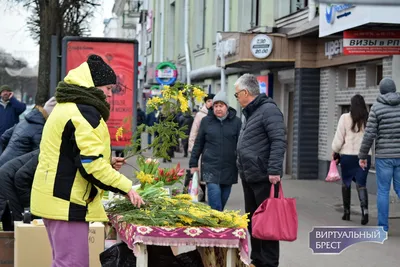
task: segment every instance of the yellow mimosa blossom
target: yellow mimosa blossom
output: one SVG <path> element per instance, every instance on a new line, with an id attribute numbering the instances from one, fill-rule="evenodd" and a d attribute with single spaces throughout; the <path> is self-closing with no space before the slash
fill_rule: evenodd
<path id="1" fill-rule="evenodd" d="M 182 91 L 179 91 L 177 98 L 180 103 L 180 108 L 182 112 L 186 112 L 188 109 L 189 108 L 188 101 L 183 95 Z"/>
<path id="2" fill-rule="evenodd" d="M 176 199 L 183 200 L 192 200 L 192 197 L 188 194 L 179 194 L 173 197 Z"/>
<path id="3" fill-rule="evenodd" d="M 200 89 L 195 87 L 193 90 L 193 94 L 197 101 L 200 102 L 201 102 L 204 97 L 208 96 L 204 91 Z"/>
<path id="4" fill-rule="evenodd" d="M 172 94 L 172 90 L 171 90 L 170 86 L 166 85 L 164 85 L 162 90 L 161 92 L 163 96 L 164 99 L 166 100 L 170 99 Z"/>
<path id="5" fill-rule="evenodd" d="M 162 103 L 163 105 L 163 99 L 162 99 L 159 97 L 154 97 L 150 99 L 147 102 L 147 106 L 151 108 L 158 109 L 158 108 Z"/>
<path id="6" fill-rule="evenodd" d="M 123 137 L 123 131 L 124 131 L 123 127 L 119 127 L 117 130 L 115 135 L 116 141 L 118 141 L 120 140 L 118 139 Z"/>
<path id="7" fill-rule="evenodd" d="M 152 183 L 154 179 L 153 175 L 149 174 L 146 174 L 142 171 L 136 173 L 136 177 L 140 182 L 142 184 L 148 183 L 150 184 Z"/>
<path id="8" fill-rule="evenodd" d="M 177 216 L 185 223 L 191 225 L 194 220 L 186 216 L 181 215 Z"/>

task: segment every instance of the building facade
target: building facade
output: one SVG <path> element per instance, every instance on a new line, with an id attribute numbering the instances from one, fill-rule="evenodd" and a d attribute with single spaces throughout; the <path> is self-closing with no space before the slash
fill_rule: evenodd
<path id="1" fill-rule="evenodd" d="M 400 49 L 400 42 L 394 33 L 399 30 L 400 19 L 398 15 L 400 11 L 400 5 L 395 6 L 340 4 L 332 6 L 320 3 L 319 38 L 318 58 L 321 78 L 320 89 L 320 96 L 319 147 L 318 151 L 319 169 L 319 177 L 324 178 L 328 170 L 332 152 L 331 147 L 337 124 L 341 114 L 349 111 L 351 97 L 358 93 L 364 97 L 367 105 L 371 107 L 379 94 L 378 84 L 383 77 L 391 77 L 399 88 L 400 84 L 400 57 L 379 50 L 392 49 L 392 51 Z M 375 158 L 374 148 L 372 148 L 372 166 L 370 170 L 368 186 L 371 193 L 376 193 Z M 392 42 L 393 46 L 377 46 L 379 40 Z M 354 35 L 354 31 L 359 32 L 361 37 L 348 40 L 348 36 Z M 372 35 L 388 34 L 387 38 L 378 37 L 378 42 Z M 357 55 L 349 55 L 350 50 L 362 52 Z"/>
<path id="2" fill-rule="evenodd" d="M 155 68 L 160 62 L 171 62 L 178 67 L 178 81 L 199 85 L 212 94 L 222 90 L 226 91 L 231 105 L 240 114 L 241 109 L 234 97 L 234 83 L 243 73 L 252 73 L 259 78 L 261 90 L 272 97 L 283 112 L 287 128 L 288 147 L 284 164 L 284 173 L 296 179 L 324 179 L 328 169 L 331 152 L 331 145 L 340 115 L 348 110 L 351 96 L 357 93 L 364 95 L 368 105 L 372 105 L 379 92 L 377 85 L 382 77 L 393 77 L 400 87 L 399 56 L 377 55 L 344 55 L 344 32 L 350 29 L 362 30 L 372 28 L 380 30 L 397 29 L 400 17 L 395 16 L 400 12 L 399 7 L 384 6 L 380 7 L 318 4 L 313 0 L 169 0 L 160 1 L 156 0 L 140 1 L 116 0 L 114 8 L 117 37 L 138 39 L 140 44 L 145 47 L 140 54 L 144 64 L 139 86 L 144 93 L 142 96 L 143 104 L 156 85 Z M 126 16 L 136 7 L 134 11 L 147 10 L 145 24 L 139 19 L 127 21 Z M 146 29 L 146 34 L 142 34 L 141 28 Z M 109 28 L 113 27 L 111 21 Z"/>

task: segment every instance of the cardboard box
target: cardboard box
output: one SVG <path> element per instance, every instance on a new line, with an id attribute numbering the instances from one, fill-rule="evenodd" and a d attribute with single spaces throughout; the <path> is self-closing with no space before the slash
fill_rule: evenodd
<path id="1" fill-rule="evenodd" d="M 15 234 L 14 257 L 15 267 L 42 267 L 51 266 L 52 260 L 52 250 L 48 238 L 47 232 L 44 226 L 35 226 L 31 224 L 24 224 L 20 222 L 15 222 Z M 90 225 L 88 238 L 89 244 L 90 267 L 101 267 L 99 256 L 104 250 L 105 238 L 104 225 L 101 223 L 91 223 Z"/>
<path id="2" fill-rule="evenodd" d="M 13 267 L 14 265 L 14 232 L 5 232 L 1 231 L 0 234 L 0 267 Z"/>

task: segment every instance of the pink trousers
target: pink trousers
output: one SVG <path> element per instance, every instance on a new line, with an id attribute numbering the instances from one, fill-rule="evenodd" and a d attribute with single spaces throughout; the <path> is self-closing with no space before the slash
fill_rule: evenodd
<path id="1" fill-rule="evenodd" d="M 89 247 L 88 243 L 89 225 L 87 222 L 74 222 L 44 219 L 43 219 L 52 249 L 52 256 L 53 258 L 52 267 L 89 267 Z"/>

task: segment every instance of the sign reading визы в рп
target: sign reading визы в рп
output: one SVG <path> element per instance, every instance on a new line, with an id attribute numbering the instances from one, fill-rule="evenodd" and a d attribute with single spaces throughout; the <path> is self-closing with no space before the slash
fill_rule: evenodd
<path id="1" fill-rule="evenodd" d="M 346 227 L 335 226 L 331 227 L 314 227 L 312 231 L 309 234 L 309 245 L 314 254 L 339 254 L 347 248 L 355 244 L 363 242 L 373 242 L 383 244 L 386 239 L 387 241 L 387 232 L 383 230 L 383 227 Z"/>
<path id="2" fill-rule="evenodd" d="M 345 31 L 343 35 L 343 50 L 345 55 L 387 55 L 400 54 L 400 31 L 393 30 L 389 31 L 377 30 L 373 31 L 369 30 L 360 30 L 354 31 Z"/>
<path id="3" fill-rule="evenodd" d="M 253 38 L 251 42 L 251 48 L 250 46 L 251 52 L 255 58 L 260 58 L 258 59 L 266 58 L 270 55 L 272 51 L 273 45 L 272 39 L 268 36 L 264 34 L 258 34 L 253 37 Z"/>

